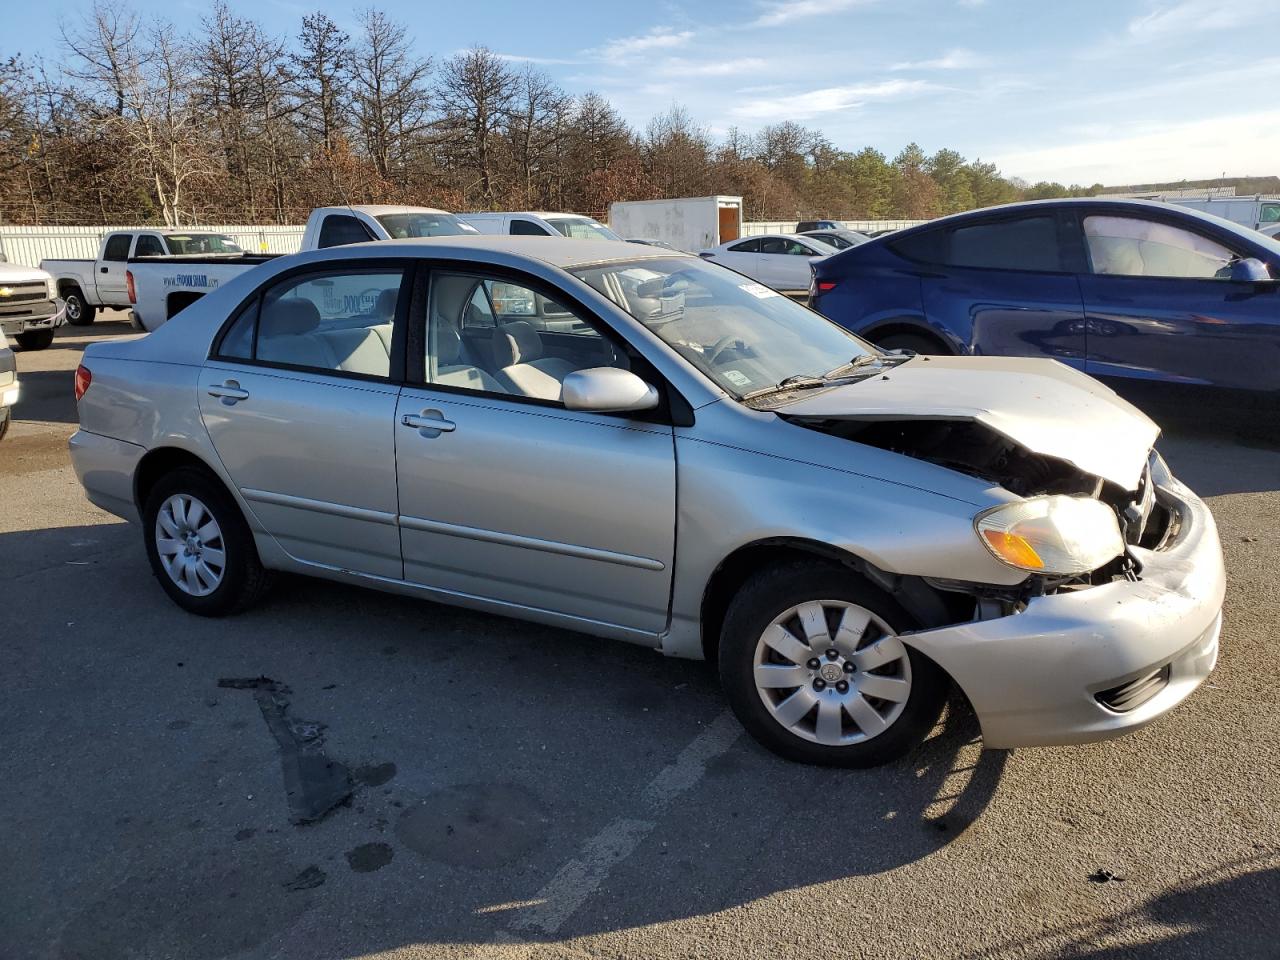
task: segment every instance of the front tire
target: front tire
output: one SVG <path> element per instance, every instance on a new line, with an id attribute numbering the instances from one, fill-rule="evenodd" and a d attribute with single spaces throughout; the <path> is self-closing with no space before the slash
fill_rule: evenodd
<path id="1" fill-rule="evenodd" d="M 907 333 L 891 334 L 875 340 L 876 345 L 883 350 L 908 350 L 919 355 L 945 355 L 949 353 L 937 339 L 924 335 Z"/>
<path id="2" fill-rule="evenodd" d="M 53 343 L 55 331 L 51 328 L 46 330 L 39 330 L 22 333 L 15 336 L 16 343 L 25 351 L 37 351 L 46 349 Z"/>
<path id="3" fill-rule="evenodd" d="M 154 576 L 173 601 L 190 613 L 214 618 L 236 613 L 254 604 L 269 586 L 269 575 L 260 562 L 251 532 L 236 503 L 217 479 L 198 467 L 181 467 L 162 477 L 149 492 L 143 511 L 144 540 Z"/>
<path id="4" fill-rule="evenodd" d="M 66 312 L 67 323 L 73 326 L 86 326 L 92 324 L 95 318 L 96 308 L 87 303 L 83 294 L 78 287 L 72 287 L 66 293 L 64 300 Z"/>
<path id="5" fill-rule="evenodd" d="M 893 599 L 847 568 L 823 563 L 801 563 L 765 569 L 745 582 L 727 612 L 719 648 L 720 675 L 727 699 L 743 726 L 764 746 L 786 759 L 810 764 L 856 768 L 883 764 L 900 758 L 920 744 L 938 720 L 947 694 L 947 677 L 935 664 L 899 640 L 899 633 L 918 626 Z"/>

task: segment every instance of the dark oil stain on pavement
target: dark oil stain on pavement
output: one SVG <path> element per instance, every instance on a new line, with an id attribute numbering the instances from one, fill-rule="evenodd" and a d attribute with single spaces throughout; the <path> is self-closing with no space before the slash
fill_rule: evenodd
<path id="1" fill-rule="evenodd" d="M 345 856 L 352 870 L 361 873 L 373 872 L 380 869 L 390 863 L 393 858 L 393 849 L 388 844 L 376 842 L 360 845 L 346 852 Z"/>
<path id="2" fill-rule="evenodd" d="M 226 678 L 218 681 L 219 687 L 252 691 L 268 727 L 279 746 L 291 822 L 300 825 L 318 821 L 337 806 L 347 801 L 353 791 L 353 782 L 348 767 L 328 757 L 324 750 L 324 724 L 290 717 L 288 712 L 290 688 L 267 677 L 252 678 Z"/>
<path id="3" fill-rule="evenodd" d="M 550 822 L 545 804 L 531 790 L 515 784 L 463 784 L 436 791 L 402 813 L 396 826 L 396 835 L 404 845 L 427 859 L 451 865 L 481 868 L 494 868 L 522 858 L 545 844 Z"/>
<path id="4" fill-rule="evenodd" d="M 356 768 L 353 772 L 354 779 L 363 785 L 374 787 L 383 785 L 395 777 L 397 770 L 396 765 L 390 761 L 385 763 L 364 765 Z"/>

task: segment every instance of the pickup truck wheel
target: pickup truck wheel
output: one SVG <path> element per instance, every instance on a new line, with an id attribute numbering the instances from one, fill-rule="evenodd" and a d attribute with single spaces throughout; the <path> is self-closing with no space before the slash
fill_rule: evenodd
<path id="1" fill-rule="evenodd" d="M 35 351 L 47 349 L 54 341 L 54 330 L 51 328 L 46 330 L 39 330 L 22 333 L 15 336 L 16 343 L 25 351 Z"/>
<path id="2" fill-rule="evenodd" d="M 93 323 L 96 311 L 94 307 L 86 302 L 83 294 L 79 288 L 71 288 L 66 294 L 64 298 L 66 310 L 67 323 L 74 326 L 85 326 Z"/>
<path id="3" fill-rule="evenodd" d="M 786 759 L 812 764 L 845 767 L 874 766 L 896 760 L 920 744 L 936 723 L 946 697 L 947 677 L 936 665 L 903 643 L 898 634 L 916 626 L 903 609 L 889 596 L 847 569 L 829 564 L 805 563 L 768 568 L 746 581 L 727 611 L 719 651 L 719 669 L 726 697 L 742 724 L 761 744 Z"/>
<path id="4" fill-rule="evenodd" d="M 161 478 L 148 494 L 143 515 L 144 541 L 154 575 L 170 598 L 190 613 L 211 617 L 224 616 L 241 611 L 257 601 L 269 585 L 269 575 L 260 562 L 251 532 L 236 504 L 220 483 L 203 469 L 182 466 Z"/>

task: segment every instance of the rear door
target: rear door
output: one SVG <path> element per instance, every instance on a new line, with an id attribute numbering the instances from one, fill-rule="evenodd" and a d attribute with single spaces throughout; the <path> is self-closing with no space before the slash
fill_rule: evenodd
<path id="1" fill-rule="evenodd" d="M 199 401 L 203 420 L 219 457 L 235 485 L 263 526 L 293 558 L 307 563 L 394 579 L 402 578 L 397 512 L 394 418 L 402 368 L 396 321 L 405 269 L 401 262 L 361 260 L 354 263 L 328 262 L 311 270 L 295 271 L 269 282 L 244 308 L 220 340 L 200 376 Z"/>
<path id="2" fill-rule="evenodd" d="M 1070 218 L 1050 207 L 1035 211 L 965 222 L 956 226 L 917 233 L 891 244 L 899 254 L 922 264 L 921 289 L 923 309 L 930 322 L 949 331 L 975 354 L 1050 357 L 1082 370 L 1086 361 L 1086 331 L 1079 281 L 1080 253 L 1069 229 Z"/>
<path id="3" fill-rule="evenodd" d="M 761 238 L 752 238 L 733 245 L 723 250 L 715 250 L 714 255 L 714 261 L 753 278 L 759 279 Z"/>
<path id="4" fill-rule="evenodd" d="M 127 263 L 135 236 L 130 233 L 117 233 L 109 235 L 104 245 L 102 260 L 97 264 L 95 282 L 99 303 L 108 306 L 122 306 L 128 304 L 126 281 Z"/>
<path id="5" fill-rule="evenodd" d="M 1088 330 L 1088 372 L 1095 375 L 1201 384 L 1252 390 L 1280 390 L 1280 284 L 1231 281 L 1229 262 L 1240 257 L 1266 257 L 1266 251 L 1245 249 L 1239 239 L 1198 229 L 1185 220 L 1119 215 L 1100 209 L 1085 215 L 1081 224 L 1090 270 L 1081 279 Z M 1268 263 L 1273 276 L 1280 277 L 1280 263 Z"/>

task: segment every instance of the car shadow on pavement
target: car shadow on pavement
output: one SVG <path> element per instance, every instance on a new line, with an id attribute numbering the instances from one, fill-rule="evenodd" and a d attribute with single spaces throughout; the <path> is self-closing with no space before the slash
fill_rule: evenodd
<path id="1" fill-rule="evenodd" d="M 300 578 L 282 578 L 266 603 L 235 618 L 212 620 L 184 614 L 155 585 L 132 526 L 113 524 L 0 534 L 0 581 L 12 596 L 55 569 L 62 585 L 57 604 L 44 604 L 10 626 L 11 692 L 0 705 L 14 790 L 0 814 L 19 828 L 0 872 L 0 889 L 24 891 L 0 916 L 18 943 L 58 942 L 62 957 L 227 956 L 251 948 L 335 960 L 411 944 L 546 942 L 719 912 L 783 891 L 902 868 L 964 838 L 996 794 L 1008 754 L 981 750 L 976 718 L 958 695 L 925 745 L 901 762 L 861 772 L 789 764 L 755 745 L 728 715 L 713 671 L 704 664 L 662 658 L 651 650 L 417 600 Z M 272 714 L 352 772 L 352 797 L 315 824 L 292 825 L 280 750 L 261 697 L 234 686 L 265 676 L 278 686 Z M 290 933 L 325 916 L 341 918 L 329 934 L 300 947 Z M 92 842 L 51 844 L 45 837 L 77 837 L 92 822 Z"/>
<path id="2" fill-rule="evenodd" d="M 18 374 L 21 391 L 20 399 L 13 409 L 14 421 L 63 423 L 78 424 L 78 415 L 74 400 L 74 372 L 67 370 L 51 370 L 27 371 L 20 368 Z"/>

